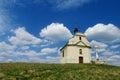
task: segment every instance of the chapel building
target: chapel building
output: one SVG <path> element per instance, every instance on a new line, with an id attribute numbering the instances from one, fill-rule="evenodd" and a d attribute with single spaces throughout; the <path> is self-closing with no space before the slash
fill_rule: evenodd
<path id="1" fill-rule="evenodd" d="M 75 28 L 74 32 L 74 36 L 70 39 L 69 40 L 66 45 L 63 46 L 60 50 L 60 59 L 61 63 L 91 63 L 91 53 L 90 50 L 91 52 L 90 48 L 91 49 L 89 41 L 87 40 L 85 35 L 83 33 L 79 32 L 77 28 Z"/>

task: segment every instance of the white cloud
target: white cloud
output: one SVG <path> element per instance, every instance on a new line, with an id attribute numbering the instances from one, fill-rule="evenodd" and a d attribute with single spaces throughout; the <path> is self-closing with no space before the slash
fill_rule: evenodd
<path id="1" fill-rule="evenodd" d="M 109 46 L 107 44 L 100 42 L 94 41 L 96 40 L 92 40 L 90 43 L 92 47 L 96 46 L 100 49 L 103 48 L 107 48 Z"/>
<path id="2" fill-rule="evenodd" d="M 30 57 L 34 57 L 39 55 L 39 53 L 33 50 L 27 50 L 23 51 L 17 51 L 16 54 L 18 56 L 25 56 Z M 14 53 L 15 53 L 15 52 L 14 51 Z"/>
<path id="3" fill-rule="evenodd" d="M 0 53 L 0 62 L 10 62 L 8 61 L 17 62 L 34 62 L 49 63 L 58 63 L 59 61 L 59 57 L 48 56 L 48 54 L 55 53 L 57 52 L 57 48 L 45 48 L 41 50 L 41 52 L 37 52 L 33 50 L 18 51 L 14 51 L 14 50 L 10 52 L 6 51 L 7 52 L 2 51 L 4 52 Z M 45 55 L 45 58 L 40 57 L 42 56 Z M 44 53 L 40 53 L 42 52 L 46 52 Z"/>
<path id="4" fill-rule="evenodd" d="M 57 48 L 44 48 L 41 50 L 41 54 L 45 55 L 43 54 L 47 55 L 45 54 L 56 53 L 57 52 Z"/>
<path id="5" fill-rule="evenodd" d="M 41 44 L 40 47 L 46 47 L 51 45 L 55 43 L 54 42 L 49 40 L 43 39 Z"/>
<path id="6" fill-rule="evenodd" d="M 5 26 L 4 21 L 5 21 L 4 16 L 0 14 L 0 32 L 4 33 L 2 32 L 5 30 Z"/>
<path id="7" fill-rule="evenodd" d="M 119 59 L 120 61 L 120 55 L 115 55 L 111 56 L 109 59 L 108 57 L 108 61 L 115 61 Z"/>
<path id="8" fill-rule="evenodd" d="M 46 59 L 47 63 L 60 63 L 60 57 L 47 56 L 46 55 Z"/>
<path id="9" fill-rule="evenodd" d="M 57 55 L 56 57 L 50 56 L 46 56 L 45 58 L 37 57 L 31 57 L 33 56 L 30 57 L 26 60 L 24 61 L 29 62 L 27 61 L 31 62 L 35 62 L 46 63 L 59 63 L 60 61 L 60 59 Z M 23 58 L 22 61 L 24 60 Z M 21 61 L 20 59 L 19 61 Z"/>
<path id="10" fill-rule="evenodd" d="M 15 60 L 11 59 L 7 59 L 7 60 L 4 61 L 6 62 L 13 62 Z"/>
<path id="11" fill-rule="evenodd" d="M 89 1 L 94 1 L 92 0 L 33 0 L 33 3 L 41 6 L 42 3 L 43 6 L 46 5 L 50 4 L 52 8 L 54 8 L 58 10 L 65 10 L 73 8 L 77 8 L 84 5 L 85 4 L 91 2 Z"/>
<path id="12" fill-rule="evenodd" d="M 84 5 L 84 4 L 89 2 L 94 0 L 34 0 L 33 3 L 38 5 L 42 5 L 40 4 L 44 5 L 48 5 L 49 4 L 54 8 L 58 10 L 65 10 L 73 8 L 77 8 Z"/>
<path id="13" fill-rule="evenodd" d="M 16 46 L 10 45 L 5 42 L 0 42 L 0 52 L 3 51 L 9 50 L 7 51 L 11 50 L 13 50 L 17 47 Z"/>
<path id="14" fill-rule="evenodd" d="M 98 53 L 100 53 L 101 57 L 104 57 L 111 56 L 115 55 L 119 53 L 119 51 L 116 51 L 112 50 L 110 46 L 104 43 L 93 40 L 90 42 L 90 43 L 92 47 L 92 53 L 96 53 L 94 51 L 94 46 L 97 46 Z"/>
<path id="15" fill-rule="evenodd" d="M 0 35 L 3 35 L 7 33 L 7 31 L 9 31 L 13 25 L 14 25 L 12 19 L 13 21 L 13 16 L 14 15 L 10 14 L 10 8 L 12 7 L 9 7 L 13 5 L 10 5 L 10 2 L 12 1 L 8 0 L 0 0 Z"/>
<path id="16" fill-rule="evenodd" d="M 114 55 L 112 56 L 108 58 L 107 57 L 107 62 L 112 65 L 115 65 L 120 66 L 120 55 Z"/>
<path id="17" fill-rule="evenodd" d="M 9 61 L 10 57 L 13 57 L 15 52 L 14 51 L 16 48 L 16 46 L 8 44 L 9 43 L 4 42 L 0 42 L 0 54 L 1 58 L 0 56 L 0 62 L 5 62 Z"/>
<path id="18" fill-rule="evenodd" d="M 11 20 L 9 16 L 8 12 L 0 7 L 0 32 L 1 34 L 0 35 L 5 34 L 5 32 L 9 30 L 11 25 Z"/>
<path id="19" fill-rule="evenodd" d="M 68 40 L 71 36 L 72 38 L 72 35 L 69 29 L 62 24 L 58 23 L 53 23 L 49 25 L 41 30 L 40 35 L 41 37 L 45 37 L 45 39 L 55 41 L 61 41 Z"/>
<path id="20" fill-rule="evenodd" d="M 37 38 L 28 32 L 26 31 L 24 27 L 19 27 L 18 29 L 14 30 L 13 31 L 15 35 L 16 36 L 12 36 L 8 38 L 11 43 L 17 45 L 21 45 L 34 44 L 32 45 L 36 44 L 39 44 L 41 41 L 41 39 Z"/>
<path id="21" fill-rule="evenodd" d="M 114 49 L 120 47 L 120 45 L 113 45 L 109 48 Z"/>
<path id="22" fill-rule="evenodd" d="M 108 64 L 120 66 L 120 63 L 118 62 L 120 59 L 120 54 L 119 56 L 120 51 L 119 50 L 113 51 L 115 50 L 111 50 L 118 47 L 118 45 L 114 45 L 110 46 L 104 43 L 95 41 L 96 40 L 92 40 L 91 43 L 91 45 L 97 45 L 98 47 L 98 51 L 99 59 L 102 59 L 106 61 L 107 63 Z M 92 49 L 92 53 L 95 53 L 93 47 Z M 93 56 L 95 60 L 95 54 L 92 54 L 92 58 Z"/>
<path id="23" fill-rule="evenodd" d="M 57 9 L 63 10 L 66 9 L 75 8 L 81 6 L 86 3 L 90 1 L 91 0 L 55 0 L 57 1 L 52 1 L 53 5 L 55 5 Z"/>
<path id="24" fill-rule="evenodd" d="M 96 47 L 99 55 L 102 53 L 106 52 L 106 50 L 108 47 L 108 45 L 104 43 L 93 40 L 90 42 L 92 49 L 91 47 L 91 52 L 94 56 L 95 52 L 95 47 Z"/>
<path id="25" fill-rule="evenodd" d="M 107 50 L 101 54 L 103 54 L 103 56 L 110 56 L 115 55 L 115 52 L 113 51 Z"/>
<path id="26" fill-rule="evenodd" d="M 120 42 L 120 36 L 119 32 L 120 34 L 120 29 L 116 26 L 112 24 L 105 25 L 103 24 L 97 24 L 92 27 L 90 27 L 85 31 L 85 35 L 90 39 L 101 41 L 106 43 L 113 42 L 111 43 L 116 42 Z"/>
<path id="27" fill-rule="evenodd" d="M 50 5 L 54 8 L 58 10 L 64 10 L 68 9 L 75 8 L 79 7 L 91 1 L 94 1 L 92 0 L 28 0 L 30 1 L 24 0 L 0 0 L 0 6 L 7 7 L 5 6 L 14 7 L 14 5 L 21 7 L 25 7 L 31 4 L 38 5 L 39 6 L 43 5 L 41 6 Z"/>
<path id="28" fill-rule="evenodd" d="M 22 50 L 26 50 L 29 49 L 29 46 L 22 46 L 21 48 Z"/>
<path id="29" fill-rule="evenodd" d="M 116 26 L 113 24 L 107 24 L 109 25 L 101 24 L 97 24 L 92 27 L 90 27 L 85 31 L 85 35 L 86 35 L 88 39 L 93 40 L 90 42 L 92 47 L 94 45 L 98 46 L 98 51 L 99 57 L 104 58 L 105 58 L 108 64 L 115 65 L 119 65 L 120 67 L 120 63 L 118 61 L 120 60 L 119 55 L 120 51 L 118 49 L 120 46 L 118 43 L 120 42 L 120 36 L 119 32 L 120 34 L 120 29 Z M 92 48 L 92 54 L 93 52 L 94 48 L 93 50 Z M 93 53 L 92 56 L 95 56 Z"/>
<path id="30" fill-rule="evenodd" d="M 12 36 L 7 39 L 12 43 L 6 42 L 8 41 L 4 42 L 0 42 L 0 62 L 10 62 L 8 61 L 17 62 L 22 62 L 20 61 L 24 62 L 23 61 L 27 62 L 52 62 L 53 60 L 53 63 L 55 59 L 51 59 L 50 61 L 49 60 L 48 58 L 41 58 L 41 56 L 47 56 L 53 53 L 57 53 L 58 49 L 57 47 L 53 48 L 46 48 L 41 49 L 40 47 L 41 46 L 34 47 L 32 46 L 36 46 L 35 45 L 40 43 L 41 41 L 41 39 L 37 38 L 25 30 L 25 28 L 21 27 L 23 28 L 19 27 L 21 28 L 17 28 L 16 30 L 12 30 L 12 31 L 15 35 L 16 36 Z M 44 43 L 44 44 L 49 42 L 45 40 Z M 40 49 L 42 50 L 40 51 L 39 51 Z M 38 49 L 39 47 L 39 50 Z"/>
<path id="31" fill-rule="evenodd" d="M 1 57 L 0 58 L 0 62 L 8 62 L 10 58 L 13 62 L 17 62 L 15 61 L 19 62 L 23 60 L 25 60 L 25 62 L 29 62 L 33 60 L 30 59 L 34 57 L 35 59 L 35 57 L 39 57 L 40 55 L 41 54 L 33 50 L 26 50 L 22 51 L 18 50 L 9 50 L 5 49 L 7 50 L 1 51 L 0 55 Z M 37 61 L 36 60 L 36 62 L 37 62 Z"/>

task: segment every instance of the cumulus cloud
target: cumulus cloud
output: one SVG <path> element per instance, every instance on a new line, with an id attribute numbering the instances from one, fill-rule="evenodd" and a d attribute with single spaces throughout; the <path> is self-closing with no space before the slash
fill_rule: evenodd
<path id="1" fill-rule="evenodd" d="M 69 29 L 62 24 L 58 23 L 53 23 L 49 25 L 41 30 L 40 35 L 42 37 L 43 37 L 48 40 L 55 41 L 64 41 L 65 39 L 65 41 L 72 37 L 72 35 Z"/>
<path id="2" fill-rule="evenodd" d="M 10 45 L 5 42 L 0 42 L 0 52 L 8 50 L 13 50 L 17 47 L 16 46 Z"/>
<path id="3" fill-rule="evenodd" d="M 109 64 L 120 66 L 120 55 L 112 55 L 114 56 L 109 56 L 111 57 L 107 58 L 108 63 L 111 63 Z"/>
<path id="4" fill-rule="evenodd" d="M 40 56 L 47 56 L 54 53 L 55 54 L 57 53 L 58 49 L 57 47 L 53 48 L 49 48 L 49 46 L 46 47 L 48 48 L 45 48 L 46 46 L 43 48 L 39 47 L 41 46 L 33 47 L 34 46 L 41 43 L 42 40 L 34 36 L 28 32 L 26 30 L 24 27 L 20 27 L 16 29 L 11 31 L 12 32 L 14 33 L 14 36 L 12 36 L 8 37 L 8 41 L 6 41 L 0 42 L 0 62 L 22 62 L 20 61 L 25 62 L 23 61 L 28 62 L 47 62 L 47 63 L 49 62 L 50 63 L 55 61 L 55 59 L 50 59 L 49 57 L 43 58 Z M 44 40 L 43 41 L 45 45 L 46 42 L 46 44 L 50 41 Z M 13 35 L 12 33 L 11 35 Z M 41 48 L 41 52 L 40 50 Z M 57 58 L 56 59 L 57 61 Z"/>
<path id="5" fill-rule="evenodd" d="M 0 35 L 3 35 L 9 32 L 9 30 L 15 26 L 15 22 L 13 21 L 14 19 L 15 14 L 14 16 L 11 12 L 11 11 L 13 7 L 14 2 L 13 4 L 14 0 L 0 0 Z"/>
<path id="6" fill-rule="evenodd" d="M 97 49 L 99 54 L 100 53 L 101 53 L 102 51 L 102 53 L 107 51 L 106 50 L 108 47 L 108 45 L 104 43 L 93 40 L 90 42 L 92 48 L 91 51 L 91 53 L 95 54 L 95 46 Z"/>
<path id="7" fill-rule="evenodd" d="M 97 46 L 99 48 L 104 48 L 108 47 L 108 45 L 104 43 L 93 40 L 90 42 L 91 46 L 94 46 L 92 47 Z"/>
<path id="8" fill-rule="evenodd" d="M 13 44 L 17 45 L 21 45 L 34 44 L 32 45 L 36 44 L 39 44 L 41 41 L 41 39 L 37 38 L 28 32 L 26 31 L 24 27 L 20 27 L 15 30 L 13 30 L 13 32 L 15 35 L 16 36 L 12 36 L 7 39 Z"/>
<path id="9" fill-rule="evenodd" d="M 21 48 L 22 50 L 26 50 L 29 49 L 29 46 L 22 46 Z"/>
<path id="10" fill-rule="evenodd" d="M 36 50 L 26 50 L 22 51 L 17 51 L 16 54 L 17 56 L 21 56 L 34 57 L 39 56 L 40 53 L 35 51 Z"/>
<path id="11" fill-rule="evenodd" d="M 85 32 L 85 34 L 90 41 L 91 39 L 91 46 L 96 46 L 94 45 L 98 46 L 98 51 L 100 59 L 101 58 L 105 58 L 108 64 L 114 65 L 118 65 L 118 66 L 120 65 L 119 60 L 120 60 L 119 56 L 120 52 L 118 49 L 120 46 L 119 44 L 120 40 L 120 36 L 119 32 L 120 34 L 120 29 L 116 26 L 113 24 L 109 24 L 105 25 L 105 24 L 100 23 L 93 26 L 94 27 L 89 27 Z M 94 53 L 94 49 L 92 49 L 92 53 Z M 94 54 L 92 54 L 92 57 L 94 57 Z"/>
<path id="12" fill-rule="evenodd" d="M 116 26 L 113 24 L 107 24 L 109 25 L 101 24 L 97 24 L 92 27 L 90 27 L 85 31 L 85 35 L 90 39 L 101 41 L 106 43 L 113 42 L 111 43 L 118 42 L 120 41 L 120 36 L 119 32 L 120 34 L 120 29 Z"/>
<path id="13" fill-rule="evenodd" d="M 115 55 L 115 52 L 113 51 L 107 50 L 101 54 L 103 54 L 103 56 L 110 56 Z"/>
<path id="14" fill-rule="evenodd" d="M 44 48 L 40 51 L 42 52 L 38 52 L 35 50 L 31 50 L 29 49 L 25 50 L 27 49 L 20 51 L 22 50 L 14 50 L 16 49 L 12 50 L 8 50 L 10 49 L 6 50 L 8 49 L 4 50 L 5 51 L 2 50 L 0 54 L 0 62 L 9 62 L 11 60 L 13 62 L 40 62 L 45 63 L 43 62 L 47 63 L 45 62 L 50 63 L 54 63 L 59 62 L 58 59 L 58 57 L 52 57 L 54 56 L 50 57 L 46 57 L 50 54 L 55 53 L 57 52 L 57 48 Z M 46 58 L 42 58 L 43 54 L 45 57 Z"/>
<path id="15" fill-rule="evenodd" d="M 120 61 L 120 55 L 113 55 L 115 56 L 111 56 L 108 60 L 109 61 L 116 61 L 118 58 Z"/>
<path id="16" fill-rule="evenodd" d="M 107 50 L 102 53 L 104 56 L 112 56 L 118 54 L 120 54 L 120 51 L 115 50 L 117 51 L 115 51 L 110 49 Z"/>
<path id="17" fill-rule="evenodd" d="M 28 0 L 30 1 L 24 0 L 1 0 L 0 5 L 4 6 L 5 8 L 6 5 L 12 7 L 14 7 L 13 4 L 20 7 L 25 7 L 31 4 L 34 4 L 39 6 L 43 5 L 42 6 L 48 5 L 52 5 L 50 6 L 58 10 L 64 10 L 68 9 L 75 8 L 79 7 L 91 1 L 94 1 L 92 0 Z"/>
<path id="18" fill-rule="evenodd" d="M 99 41 L 92 40 L 90 43 L 92 47 L 91 52 L 91 53 L 95 53 L 94 48 L 94 46 L 97 46 L 98 53 L 99 57 L 99 59 L 102 59 L 106 61 L 107 63 L 108 64 L 115 65 L 119 66 L 120 64 L 118 63 L 116 63 L 120 60 L 119 56 L 120 52 L 119 50 L 112 50 L 117 48 L 120 46 L 118 45 L 114 45 L 114 44 L 110 46 L 108 45 L 110 44 L 106 44 L 102 42 L 97 42 Z M 92 54 L 93 59 L 95 59 L 95 54 Z"/>
<path id="19" fill-rule="evenodd" d="M 56 56 L 58 57 L 48 56 L 46 56 L 46 59 L 47 63 L 60 63 L 60 57 Z"/>
<path id="20" fill-rule="evenodd" d="M 0 6 L 0 35 L 6 34 L 4 33 L 10 29 L 12 24 L 11 23 L 12 21 L 9 15 L 9 12 L 4 9 Z"/>
<path id="21" fill-rule="evenodd" d="M 5 26 L 4 22 L 5 20 L 4 16 L 0 14 L 0 32 L 4 33 L 2 32 L 5 30 Z"/>
<path id="22" fill-rule="evenodd" d="M 47 1 L 43 0 L 34 0 L 34 3 L 37 4 L 47 4 L 45 5 L 49 4 L 53 5 L 52 6 L 58 10 L 64 10 L 74 8 L 80 7 L 80 6 L 84 5 L 84 4 L 89 2 L 93 0 L 45 0 Z"/>
<path id="23" fill-rule="evenodd" d="M 113 45 L 109 48 L 114 49 L 120 47 L 120 45 Z"/>
<path id="24" fill-rule="evenodd" d="M 45 58 L 37 57 L 31 57 L 33 56 L 30 57 L 26 60 L 24 61 L 29 62 L 27 61 L 31 62 L 35 62 L 46 63 L 59 63 L 60 62 L 60 58 L 58 56 L 52 57 L 54 56 L 46 56 Z M 24 60 L 23 58 L 22 61 Z M 20 59 L 20 61 L 21 61 L 21 60 Z"/>
<path id="25" fill-rule="evenodd" d="M 45 54 L 46 56 L 46 54 L 55 53 L 57 52 L 57 48 L 44 48 L 41 50 L 41 54 Z"/>
<path id="26" fill-rule="evenodd" d="M 4 42 L 0 42 L 0 62 L 4 62 L 9 60 L 10 58 L 11 57 L 12 57 L 14 53 L 13 53 L 16 48 L 16 46 L 8 44 L 9 43 Z"/>
<path id="27" fill-rule="evenodd" d="M 84 4 L 89 2 L 91 0 L 57 0 L 55 1 L 51 1 L 52 4 L 58 9 L 62 10 L 66 9 L 75 8 L 83 5 Z"/>

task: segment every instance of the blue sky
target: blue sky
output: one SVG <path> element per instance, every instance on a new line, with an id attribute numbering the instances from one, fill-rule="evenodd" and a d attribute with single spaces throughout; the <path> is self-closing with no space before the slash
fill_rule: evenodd
<path id="1" fill-rule="evenodd" d="M 55 63 L 59 63 L 59 50 L 68 40 L 73 34 L 73 31 L 76 26 L 78 28 L 80 32 L 84 33 L 92 45 L 96 45 L 99 46 L 99 50 L 98 48 L 100 58 L 106 60 L 108 64 L 120 66 L 120 21 L 120 9 L 119 11 L 120 5 L 119 6 L 120 1 L 118 0 L 86 0 L 28 0 L 0 0 L 0 62 L 10 62 L 8 61 L 17 62 L 40 62 Z M 96 57 L 95 56 L 94 52 L 95 51 L 91 50 L 92 58 Z"/>

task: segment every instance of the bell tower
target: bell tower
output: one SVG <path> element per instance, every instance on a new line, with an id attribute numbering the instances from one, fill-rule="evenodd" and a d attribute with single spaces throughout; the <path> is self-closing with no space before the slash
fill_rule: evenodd
<path id="1" fill-rule="evenodd" d="M 77 27 L 76 29 L 75 27 L 74 32 L 75 35 L 78 31 L 79 32 Z"/>

